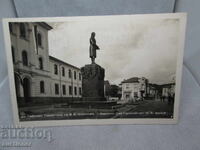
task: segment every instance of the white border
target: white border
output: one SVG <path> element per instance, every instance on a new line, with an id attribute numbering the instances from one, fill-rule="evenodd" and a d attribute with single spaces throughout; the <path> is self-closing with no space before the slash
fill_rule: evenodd
<path id="1" fill-rule="evenodd" d="M 172 119 L 156 119 L 158 118 L 152 119 L 143 118 L 139 119 L 91 119 L 69 120 L 62 120 L 40 121 L 19 121 L 18 111 L 15 88 L 14 79 L 13 66 L 11 54 L 11 48 L 10 46 L 11 44 L 9 31 L 8 22 L 60 22 L 77 20 L 82 21 L 87 21 L 88 18 L 97 19 L 100 17 L 103 17 L 108 19 L 111 17 L 119 17 L 119 15 L 106 16 L 93 16 L 87 17 L 89 16 L 79 17 L 56 17 L 34 18 L 9 18 L 3 19 L 3 23 L 4 37 L 6 50 L 8 69 L 9 82 L 11 98 L 13 114 L 14 122 L 15 125 L 26 127 L 43 126 L 52 126 L 75 125 L 97 125 L 120 124 L 175 124 L 178 122 L 178 118 L 180 98 L 181 83 L 182 73 L 183 58 L 184 46 L 186 23 L 187 14 L 185 13 L 170 13 L 168 14 L 149 14 L 141 15 L 143 14 L 135 15 L 120 15 L 125 17 L 134 16 L 136 20 L 137 19 L 144 18 L 150 19 L 157 18 L 168 18 L 170 19 L 175 18 L 180 19 L 180 38 L 178 50 L 179 50 L 178 55 L 177 61 L 176 76 L 176 82 L 174 110 L 174 115 Z"/>

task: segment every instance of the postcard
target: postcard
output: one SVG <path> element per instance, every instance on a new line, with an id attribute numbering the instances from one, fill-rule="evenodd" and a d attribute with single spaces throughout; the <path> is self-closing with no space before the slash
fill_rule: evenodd
<path id="1" fill-rule="evenodd" d="M 178 120 L 178 112 L 180 100 L 181 79 L 186 21 L 186 13 L 174 13 L 172 14 L 119 15 L 107 16 L 62 17 L 36 18 L 7 18 L 3 20 L 5 42 L 6 48 L 12 106 L 15 125 L 28 126 L 47 126 L 70 125 L 94 125 L 117 124 L 175 124 Z"/>

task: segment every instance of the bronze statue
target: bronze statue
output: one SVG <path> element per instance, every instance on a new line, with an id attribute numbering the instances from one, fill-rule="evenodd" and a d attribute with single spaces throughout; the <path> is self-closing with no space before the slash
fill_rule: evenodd
<path id="1" fill-rule="evenodd" d="M 96 45 L 95 34 L 95 32 L 93 32 L 91 33 L 90 42 L 90 49 L 89 47 L 90 53 L 90 57 L 93 65 L 95 62 L 96 54 L 96 50 L 97 50 L 101 49 L 97 46 L 99 45 Z"/>

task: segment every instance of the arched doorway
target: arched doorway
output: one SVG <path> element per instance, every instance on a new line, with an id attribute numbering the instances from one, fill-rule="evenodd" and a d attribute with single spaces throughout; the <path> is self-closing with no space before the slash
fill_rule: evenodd
<path id="1" fill-rule="evenodd" d="M 24 78 L 23 80 L 23 84 L 24 98 L 25 102 L 30 102 L 30 95 L 31 97 L 30 92 L 30 80 L 28 78 Z"/>

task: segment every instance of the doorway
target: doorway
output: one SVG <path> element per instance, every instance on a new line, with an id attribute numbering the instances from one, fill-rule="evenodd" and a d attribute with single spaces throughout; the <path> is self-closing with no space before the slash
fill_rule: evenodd
<path id="1" fill-rule="evenodd" d="M 23 80 L 23 84 L 24 98 L 25 102 L 30 102 L 30 95 L 31 97 L 30 92 L 30 80 L 28 78 L 24 78 Z"/>

